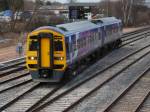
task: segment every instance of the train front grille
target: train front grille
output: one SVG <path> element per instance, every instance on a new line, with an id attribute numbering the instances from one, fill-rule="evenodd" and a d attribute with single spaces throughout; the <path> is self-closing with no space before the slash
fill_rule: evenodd
<path id="1" fill-rule="evenodd" d="M 61 64 L 59 65 L 54 65 L 54 69 L 61 69 L 65 66 Z"/>

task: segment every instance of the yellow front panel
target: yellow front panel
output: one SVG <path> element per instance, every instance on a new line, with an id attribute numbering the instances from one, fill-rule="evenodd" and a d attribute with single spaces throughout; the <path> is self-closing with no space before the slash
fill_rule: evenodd
<path id="1" fill-rule="evenodd" d="M 28 38 L 27 49 L 27 66 L 28 68 L 32 70 L 36 70 L 38 68 L 29 68 L 28 65 L 29 64 L 39 64 L 38 61 L 39 60 L 29 60 L 28 57 L 33 56 L 38 57 L 37 51 L 29 51 L 29 40 L 30 42 L 29 38 L 30 36 L 34 36 L 34 35 L 38 36 L 38 34 L 42 32 L 43 33 L 49 33 L 53 34 L 54 38 L 53 36 L 53 39 L 56 40 L 58 39 L 55 39 L 59 36 L 63 38 L 61 40 L 63 44 L 63 51 L 56 51 L 54 50 L 53 56 L 56 57 L 64 57 L 64 59 L 62 60 L 56 60 L 54 59 L 53 61 L 54 65 L 58 65 L 61 64 L 65 66 L 63 68 L 58 70 L 57 68 L 57 71 L 60 71 L 65 70 L 66 66 L 67 68 L 66 59 L 66 51 L 65 40 L 64 35 L 61 34 L 57 32 L 53 32 L 55 31 L 44 29 L 46 30 L 37 30 L 30 33 Z M 49 39 L 50 38 L 40 38 L 44 40 L 41 40 L 41 48 L 42 52 L 40 52 L 42 56 L 41 57 L 41 67 L 51 67 L 50 62 L 50 51 L 49 46 L 50 48 L 50 43 L 48 43 Z M 45 45 L 43 46 L 42 47 L 42 42 Z M 56 35 L 57 37 L 55 37 Z M 47 51 L 47 55 L 46 53 Z"/>
<path id="2" fill-rule="evenodd" d="M 41 38 L 41 67 L 50 67 L 50 39 L 48 38 Z"/>

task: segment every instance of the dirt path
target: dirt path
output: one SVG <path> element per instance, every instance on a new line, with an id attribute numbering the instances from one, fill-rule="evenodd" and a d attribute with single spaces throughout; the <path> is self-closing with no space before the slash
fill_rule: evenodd
<path id="1" fill-rule="evenodd" d="M 123 33 L 126 33 L 134 31 L 142 28 L 143 27 L 138 27 L 140 28 L 125 28 L 123 29 Z"/>
<path id="2" fill-rule="evenodd" d="M 0 51 L 0 62 L 7 61 L 12 59 L 19 58 L 20 57 L 18 53 L 16 51 L 16 46 L 11 46 L 9 47 L 1 48 Z M 22 57 L 24 54 L 23 52 Z"/>

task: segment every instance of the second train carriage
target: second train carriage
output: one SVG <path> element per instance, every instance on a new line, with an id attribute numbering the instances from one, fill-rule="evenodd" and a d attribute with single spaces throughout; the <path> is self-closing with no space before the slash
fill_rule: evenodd
<path id="1" fill-rule="evenodd" d="M 110 18 L 104 18 L 96 20 L 86 21 L 76 22 L 58 25 L 54 27 L 49 26 L 41 27 L 35 30 L 28 35 L 27 44 L 27 54 L 26 58 L 27 68 L 29 69 L 32 76 L 33 80 L 37 80 L 43 82 L 59 82 L 64 76 L 65 75 L 69 77 L 70 73 L 66 74 L 66 71 L 72 71 L 75 64 L 75 63 L 80 61 L 84 59 L 89 55 L 93 53 L 103 47 L 111 43 L 115 43 L 119 45 L 121 40 L 120 40 L 122 33 L 122 25 L 121 20 L 119 20 L 113 17 L 108 17 Z"/>

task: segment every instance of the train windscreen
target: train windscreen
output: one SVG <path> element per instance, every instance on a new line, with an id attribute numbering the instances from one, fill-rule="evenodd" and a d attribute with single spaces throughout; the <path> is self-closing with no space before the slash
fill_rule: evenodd
<path id="1" fill-rule="evenodd" d="M 57 51 L 63 51 L 63 46 L 62 41 L 58 40 L 56 41 L 54 41 L 54 50 Z"/>
<path id="2" fill-rule="evenodd" d="M 36 40 L 31 40 L 29 46 L 29 51 L 37 51 L 38 49 L 38 41 Z"/>

